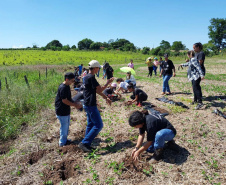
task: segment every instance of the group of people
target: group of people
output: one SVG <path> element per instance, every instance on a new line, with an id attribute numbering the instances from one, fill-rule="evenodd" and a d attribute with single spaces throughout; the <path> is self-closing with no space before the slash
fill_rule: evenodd
<path id="1" fill-rule="evenodd" d="M 103 128 L 103 124 L 100 113 L 97 107 L 97 103 L 96 94 L 99 94 L 104 100 L 105 98 L 107 104 L 111 105 L 111 101 L 109 94 L 115 94 L 121 97 L 120 91 L 125 92 L 132 92 L 131 99 L 127 103 L 129 104 L 136 103 L 138 107 L 142 106 L 142 102 L 147 100 L 148 96 L 144 91 L 136 87 L 136 83 L 135 78 L 132 77 L 131 73 L 127 73 L 128 78 L 125 82 L 122 78 L 118 78 L 115 83 L 113 83 L 114 79 L 113 74 L 113 69 L 106 70 L 107 81 L 105 85 L 101 86 L 97 81 L 95 77 L 101 67 L 98 61 L 93 60 L 89 62 L 89 71 L 83 81 L 83 95 L 84 101 L 83 105 L 78 101 L 73 101 L 71 97 L 70 85 L 75 82 L 75 75 L 72 73 L 66 73 L 64 82 L 59 86 L 55 102 L 56 115 L 60 122 L 60 133 L 59 146 L 64 146 L 71 141 L 67 139 L 70 121 L 70 107 L 73 106 L 79 109 L 83 107 L 85 110 L 87 118 L 87 125 L 84 139 L 79 143 L 79 147 L 85 152 L 90 152 L 94 149 L 91 145 L 94 139 Z M 153 163 L 161 159 L 165 142 L 168 141 L 168 146 L 173 148 L 175 145 L 174 138 L 176 134 L 176 130 L 170 122 L 165 118 L 161 116 L 148 114 L 147 112 L 141 111 L 134 111 L 129 118 L 129 125 L 139 129 L 139 137 L 135 148 L 132 152 L 132 156 L 134 160 L 137 160 L 140 154 L 145 151 L 150 152 L 155 152 L 150 162 Z M 185 67 L 188 66 L 188 78 L 192 83 L 194 94 L 194 103 L 198 103 L 199 107 L 201 107 L 202 101 L 202 94 L 200 84 L 201 79 L 204 79 L 205 71 L 204 64 L 205 56 L 203 52 L 201 52 L 202 48 L 201 42 L 193 45 L 194 51 L 188 51 L 189 60 L 185 63 L 180 65 Z M 168 59 L 168 55 L 164 54 L 165 61 L 160 63 L 161 69 L 160 76 L 163 76 L 163 94 L 167 93 L 171 93 L 169 87 L 168 82 L 171 77 L 175 75 L 175 68 L 172 61 Z M 147 134 L 147 142 L 142 146 L 146 132 Z M 120 86 L 117 89 L 117 84 Z"/>

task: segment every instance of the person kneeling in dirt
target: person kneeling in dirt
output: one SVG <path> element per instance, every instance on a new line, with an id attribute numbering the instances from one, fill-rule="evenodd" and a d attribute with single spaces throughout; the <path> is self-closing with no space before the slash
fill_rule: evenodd
<path id="1" fill-rule="evenodd" d="M 136 104 L 139 108 L 140 107 L 142 106 L 142 102 L 147 100 L 148 96 L 145 92 L 138 88 L 135 88 L 133 84 L 132 83 L 128 83 L 130 84 L 127 86 L 129 92 L 133 92 L 133 95 L 130 96 L 131 99 L 133 99 L 128 101 L 128 105 L 132 105 L 131 104 L 136 102 Z"/>
<path id="2" fill-rule="evenodd" d="M 111 87 L 106 88 L 103 92 L 106 96 L 110 98 L 110 100 L 118 100 L 116 99 L 121 98 L 121 94 L 116 92 L 115 89 L 116 91 L 117 84 L 115 83 L 113 83 L 109 86 Z"/>
<path id="3" fill-rule="evenodd" d="M 139 155 L 143 152 L 146 151 L 152 153 L 154 152 L 154 154 L 150 161 L 150 163 L 154 163 L 162 158 L 164 143 L 165 145 L 165 141 L 168 141 L 167 145 L 172 148 L 175 144 L 174 143 L 173 137 L 174 138 L 176 134 L 176 130 L 175 129 L 172 125 L 166 118 L 159 116 L 150 115 L 147 111 L 139 112 L 141 111 L 135 111 L 130 115 L 129 120 L 129 125 L 132 127 L 139 128 L 139 135 L 137 143 L 135 148 L 132 152 L 132 156 L 134 161 L 138 160 Z M 145 136 L 145 130 L 147 133 L 147 142 L 142 146 L 143 141 Z"/>
<path id="4" fill-rule="evenodd" d="M 99 110 L 97 109 L 96 94 L 97 93 L 104 98 L 109 105 L 111 105 L 111 100 L 105 95 L 101 92 L 115 79 L 113 78 L 109 79 L 106 84 L 102 87 L 100 86 L 95 77 L 95 74 L 99 71 L 100 65 L 98 61 L 94 60 L 93 60 L 89 62 L 89 72 L 84 79 L 84 84 L 85 88 L 84 89 L 84 105 L 83 107 L 86 112 L 87 118 L 87 125 L 84 139 L 79 144 L 79 148 L 83 150 L 85 152 L 92 152 L 93 148 L 92 149 L 91 144 L 94 139 L 99 133 L 102 129 L 103 127 L 103 123 L 100 114 Z"/>
<path id="5" fill-rule="evenodd" d="M 71 95 L 70 85 L 74 83 L 75 79 L 75 75 L 72 73 L 66 73 L 65 76 L 65 81 L 59 86 L 57 94 L 55 101 L 55 106 L 56 116 L 59 120 L 61 125 L 60 130 L 60 135 L 59 146 L 61 147 L 67 144 L 71 140 L 67 140 L 68 133 L 70 122 L 70 106 L 74 106 L 78 109 L 79 109 L 83 106 L 78 102 L 73 102 Z"/>
<path id="6" fill-rule="evenodd" d="M 119 78 L 115 81 L 119 84 L 119 87 L 116 91 L 118 94 L 120 90 L 121 91 L 124 93 L 128 91 L 127 86 L 130 85 L 126 82 L 123 82 L 125 81 L 121 78 Z"/>

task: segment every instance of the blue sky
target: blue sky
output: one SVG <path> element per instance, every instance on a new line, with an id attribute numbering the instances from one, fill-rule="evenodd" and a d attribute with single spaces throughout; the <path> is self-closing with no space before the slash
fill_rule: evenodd
<path id="1" fill-rule="evenodd" d="M 193 43 L 198 42 L 207 43 L 209 39 L 208 36 L 208 28 L 211 18 L 226 18 L 226 0 L 191 0 L 187 1 L 183 0 L 115 0 L 113 1 L 107 0 L 18 0 L 0 0 L 0 48 L 23 47 L 27 47 L 36 44 L 40 47 L 55 39 L 59 40 L 64 45 L 69 44 L 70 46 L 75 45 L 81 40 L 88 37 L 94 41 L 107 42 L 111 39 L 124 38 L 135 44 L 135 46 L 142 47 L 146 46 L 151 47 L 157 47 L 162 40 L 169 41 L 171 45 L 174 41 L 181 41 L 187 48 L 192 49 Z"/>

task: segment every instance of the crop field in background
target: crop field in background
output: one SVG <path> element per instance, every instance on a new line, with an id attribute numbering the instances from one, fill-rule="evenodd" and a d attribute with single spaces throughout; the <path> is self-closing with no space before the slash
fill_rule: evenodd
<path id="1" fill-rule="evenodd" d="M 89 52 L 67 51 L 0 51 L 0 78 L 1 82 L 0 101 L 0 184 L 102 184 L 142 185 L 153 184 L 206 184 L 221 185 L 226 184 L 225 138 L 226 134 L 225 119 L 211 112 L 217 108 L 226 114 L 226 56 L 221 55 L 207 58 L 205 62 L 206 70 L 206 77 L 201 83 L 205 107 L 201 110 L 194 110 L 194 106 L 189 104 L 193 97 L 191 85 L 186 76 L 187 69 L 176 71 L 176 77 L 170 79 L 170 85 L 173 95 L 166 97 L 172 100 L 184 103 L 189 109 L 157 101 L 156 98 L 161 98 L 162 78 L 157 77 L 147 78 L 148 69 L 144 62 L 148 55 L 115 51 Z M 102 65 L 105 60 L 111 63 L 114 70 L 114 76 L 125 78 L 125 73 L 121 72 L 119 68 L 127 65 L 130 59 L 134 59 L 137 85 L 148 94 L 148 102 L 171 113 L 166 118 L 173 124 L 177 131 L 175 139 L 178 146 L 179 153 L 166 148 L 164 152 L 163 160 L 151 166 L 148 162 L 152 154 L 144 152 L 138 162 L 132 162 L 130 156 L 138 136 L 138 130 L 131 128 L 128 124 L 129 113 L 134 110 L 143 110 L 135 106 L 126 106 L 124 102 L 129 100 L 130 93 L 123 94 L 122 100 L 113 102 L 111 107 L 105 101 L 98 96 L 104 127 L 92 144 L 98 148 L 90 154 L 84 153 L 77 146 L 84 136 L 86 125 L 86 117 L 85 113 L 72 108 L 70 132 L 69 137 L 74 143 L 62 148 L 58 147 L 59 133 L 59 123 L 55 116 L 54 101 L 59 84 L 64 81 L 63 76 L 65 72 L 73 71 L 74 67 L 82 63 L 86 66 L 91 59 L 98 59 Z M 184 61 L 184 57 L 169 58 L 174 62 L 176 68 Z M 106 84 L 105 80 L 97 78 L 100 84 Z M 29 80 L 27 85 L 24 75 Z M 72 95 L 76 93 L 71 87 Z"/>

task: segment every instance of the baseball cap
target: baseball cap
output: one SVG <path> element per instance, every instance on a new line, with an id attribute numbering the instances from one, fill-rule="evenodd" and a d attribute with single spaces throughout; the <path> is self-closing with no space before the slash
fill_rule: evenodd
<path id="1" fill-rule="evenodd" d="M 113 87 L 117 87 L 117 84 L 116 83 L 112 83 L 111 86 Z"/>
<path id="2" fill-rule="evenodd" d="M 152 58 L 153 57 L 148 57 L 147 60 L 151 60 Z"/>
<path id="3" fill-rule="evenodd" d="M 166 53 L 167 54 L 164 54 L 165 59 L 166 58 L 170 56 Z"/>
<path id="4" fill-rule="evenodd" d="M 100 64 L 97 60 L 93 60 L 89 62 L 89 67 L 92 68 L 96 67 L 101 68 Z"/>
<path id="5" fill-rule="evenodd" d="M 156 56 L 154 59 L 158 59 Z"/>
<path id="6" fill-rule="evenodd" d="M 71 72 L 69 72 L 65 74 L 65 79 L 70 79 L 68 80 L 75 78 L 75 75 Z"/>

